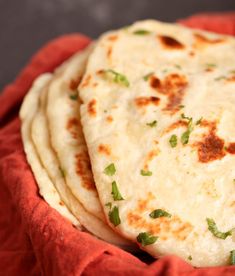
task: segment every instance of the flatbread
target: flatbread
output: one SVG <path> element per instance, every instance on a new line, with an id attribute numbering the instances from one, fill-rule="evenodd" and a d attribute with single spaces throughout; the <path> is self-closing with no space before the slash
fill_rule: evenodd
<path id="1" fill-rule="evenodd" d="M 91 171 L 90 163 L 88 154 L 80 123 L 79 104 L 77 101 L 77 87 L 84 71 L 87 60 L 93 46 L 89 46 L 83 53 L 70 61 L 68 66 L 64 65 L 67 69 L 63 70 L 63 67 L 58 69 L 56 76 L 49 86 L 48 89 L 48 99 L 47 112 L 48 124 L 51 135 L 51 143 L 57 155 L 63 171 L 64 171 L 66 182 L 74 195 L 84 207 L 89 212 L 96 217 L 105 221 L 103 211 L 101 207 Z"/>
<path id="2" fill-rule="evenodd" d="M 26 155 L 27 160 L 30 165 L 38 185 L 40 194 L 50 206 L 56 210 L 73 224 L 80 229 L 81 225 L 80 222 L 74 217 L 64 204 L 60 197 L 51 180 L 48 176 L 47 172 L 42 165 L 37 154 L 34 144 L 33 144 L 30 130 L 31 128 L 31 123 L 35 114 L 36 114 L 38 107 L 38 101 L 40 93 L 49 82 L 52 75 L 48 73 L 42 75 L 35 80 L 30 90 L 24 99 L 23 103 L 20 110 L 21 128 L 21 132 L 23 144 Z"/>
<path id="3" fill-rule="evenodd" d="M 235 172 L 234 168 L 235 160 L 235 38 L 190 29 L 174 24 L 168 24 L 150 20 L 137 23 L 127 28 L 104 34 L 98 41 L 94 50 L 90 56 L 85 74 L 79 88 L 81 100 L 81 120 L 91 162 L 96 185 L 107 219 L 114 230 L 137 243 L 156 258 L 168 254 L 175 254 L 196 266 L 211 266 L 228 264 L 230 259 L 230 251 L 235 249 L 235 243 L 232 230 L 235 226 Z M 120 194 L 114 191 L 116 185 Z"/>
<path id="4" fill-rule="evenodd" d="M 85 54 L 78 53 L 65 63 L 57 71 L 58 73 L 53 76 L 50 82 L 40 95 L 40 105 L 38 110 L 33 119 L 32 126 L 32 138 L 41 161 L 65 204 L 68 208 L 80 222 L 84 228 L 97 237 L 128 250 L 133 250 L 134 246 L 128 241 L 118 235 L 106 224 L 95 216 L 85 210 L 83 206 L 72 193 L 66 183 L 65 176 L 55 152 L 52 147 L 50 141 L 50 137 L 51 133 L 49 133 L 46 115 L 46 110 L 51 108 L 47 104 L 47 98 L 48 88 L 60 76 L 62 79 L 64 73 L 71 64 L 77 64 L 76 69 L 84 65 L 81 62 L 81 56 Z M 77 100 L 70 99 L 70 94 L 68 93 L 64 99 L 65 102 L 74 109 L 75 108 L 79 109 Z M 72 138 L 73 139 L 79 139 L 79 132 L 74 132 Z M 65 143 L 64 147 L 66 147 Z"/>

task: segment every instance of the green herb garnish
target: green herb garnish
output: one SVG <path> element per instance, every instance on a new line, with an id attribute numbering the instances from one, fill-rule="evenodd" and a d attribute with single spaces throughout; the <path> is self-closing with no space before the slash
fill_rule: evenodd
<path id="1" fill-rule="evenodd" d="M 111 223 L 115 226 L 119 225 L 121 222 L 119 215 L 119 210 L 117 206 L 115 206 L 112 208 L 113 209 L 109 211 L 109 219 Z"/>
<path id="2" fill-rule="evenodd" d="M 118 189 L 116 181 L 113 181 L 112 184 L 112 190 L 111 194 L 113 195 L 113 198 L 115 201 L 124 200 L 124 199 Z"/>
<path id="3" fill-rule="evenodd" d="M 181 136 L 181 141 L 183 145 L 187 144 L 189 141 L 189 137 L 193 129 L 192 122 L 192 117 L 188 117 L 183 114 L 185 113 L 181 114 L 181 118 L 187 120 L 188 122 L 188 128 Z"/>
<path id="4" fill-rule="evenodd" d="M 112 208 L 112 203 L 110 202 L 109 202 L 104 205 L 110 209 Z"/>
<path id="5" fill-rule="evenodd" d="M 169 217 L 169 219 L 172 215 L 169 213 L 161 209 L 157 209 L 153 211 L 149 214 L 150 217 L 156 219 L 154 218 L 165 217 Z"/>
<path id="6" fill-rule="evenodd" d="M 188 260 L 192 261 L 190 260 L 192 260 L 192 256 L 190 254 L 188 257 Z"/>
<path id="7" fill-rule="evenodd" d="M 179 65 L 177 64 L 173 65 L 178 69 L 182 70 L 181 69 L 183 68 Z"/>
<path id="8" fill-rule="evenodd" d="M 218 81 L 224 79 L 226 79 L 226 77 L 224 76 L 221 76 L 217 77 L 213 80 Z"/>
<path id="9" fill-rule="evenodd" d="M 179 105 L 180 110 L 181 109 L 185 107 L 184 105 Z"/>
<path id="10" fill-rule="evenodd" d="M 157 125 L 157 121 L 155 120 L 149 123 L 146 123 L 146 125 L 152 127 L 156 127 Z"/>
<path id="11" fill-rule="evenodd" d="M 71 100 L 77 100 L 78 99 L 78 95 L 76 94 L 72 94 L 69 96 Z"/>
<path id="12" fill-rule="evenodd" d="M 233 251 L 230 251 L 230 263 L 231 265 L 235 265 L 235 250 L 231 250 Z"/>
<path id="13" fill-rule="evenodd" d="M 146 81 L 148 81 L 148 80 L 154 73 L 155 72 L 151 72 L 147 74 L 142 78 Z"/>
<path id="14" fill-rule="evenodd" d="M 189 129 L 183 133 L 181 137 L 181 141 L 183 145 L 188 144 L 189 140 L 189 137 L 191 133 L 191 129 L 190 131 Z"/>
<path id="15" fill-rule="evenodd" d="M 176 147 L 177 145 L 177 136 L 174 134 L 170 137 L 169 142 L 172 148 Z"/>
<path id="16" fill-rule="evenodd" d="M 151 176 L 152 174 L 152 172 L 147 170 L 143 170 L 143 168 L 140 172 L 141 175 L 144 176 Z"/>
<path id="17" fill-rule="evenodd" d="M 190 124 L 192 121 L 192 117 L 185 116 L 185 115 L 183 112 L 181 115 L 181 118 L 189 121 Z"/>
<path id="18" fill-rule="evenodd" d="M 112 163 L 106 167 L 104 171 L 105 174 L 109 176 L 113 176 L 115 174 L 116 170 L 115 165 Z"/>
<path id="19" fill-rule="evenodd" d="M 150 34 L 150 31 L 142 29 L 141 29 L 134 31 L 133 34 L 138 35 L 145 35 Z"/>
<path id="20" fill-rule="evenodd" d="M 214 220 L 210 218 L 208 218 L 206 219 L 208 226 L 208 230 L 216 237 L 222 239 L 226 239 L 227 237 L 232 235 L 232 230 L 226 231 L 228 232 L 223 232 L 219 231 Z"/>
<path id="21" fill-rule="evenodd" d="M 154 236 L 147 232 L 142 232 L 137 236 L 137 240 L 140 244 L 141 243 L 142 246 L 146 246 L 152 244 L 156 242 L 158 238 L 157 236 Z"/>
<path id="22" fill-rule="evenodd" d="M 207 63 L 206 66 L 209 67 L 213 68 L 216 67 L 216 64 L 212 63 Z"/>
<path id="23" fill-rule="evenodd" d="M 107 74 L 111 74 L 112 76 L 112 80 L 116 83 L 121 84 L 127 87 L 129 87 L 129 85 L 130 85 L 128 80 L 126 76 L 111 69 L 109 69 L 105 71 Z"/>
<path id="24" fill-rule="evenodd" d="M 198 125 L 200 125 L 202 121 L 203 117 L 201 117 L 201 118 L 197 120 L 195 124 Z"/>
<path id="25" fill-rule="evenodd" d="M 65 178 L 66 174 L 64 169 L 62 169 L 59 165 L 59 169 L 62 177 Z"/>

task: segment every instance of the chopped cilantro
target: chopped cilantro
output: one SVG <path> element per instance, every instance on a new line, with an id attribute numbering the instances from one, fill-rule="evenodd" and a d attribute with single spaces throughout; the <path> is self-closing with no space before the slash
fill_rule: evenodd
<path id="1" fill-rule="evenodd" d="M 104 171 L 105 174 L 109 176 L 113 176 L 115 174 L 116 170 L 115 165 L 112 163 L 106 167 Z"/>
<path id="2" fill-rule="evenodd" d="M 209 67 L 213 68 L 216 67 L 216 64 L 212 63 L 207 63 L 206 66 Z"/>
<path id="3" fill-rule="evenodd" d="M 232 230 L 226 231 L 228 232 L 223 232 L 219 231 L 214 220 L 210 218 L 208 218 L 206 219 L 208 226 L 208 230 L 216 237 L 222 239 L 226 239 L 227 237 L 232 235 Z"/>
<path id="4" fill-rule="evenodd" d="M 188 260 L 192 261 L 190 260 L 192 260 L 192 256 L 190 254 L 188 257 Z"/>
<path id="5" fill-rule="evenodd" d="M 151 72 L 147 74 L 142 78 L 146 81 L 148 81 L 149 77 L 151 77 L 154 73 L 155 72 Z"/>
<path id="6" fill-rule="evenodd" d="M 112 208 L 113 209 L 109 211 L 109 219 L 111 223 L 115 226 L 119 225 L 121 222 L 119 215 L 119 210 L 117 206 L 115 206 Z"/>
<path id="7" fill-rule="evenodd" d="M 65 178 L 66 174 L 64 169 L 62 169 L 59 165 L 59 169 L 62 177 Z"/>
<path id="8" fill-rule="evenodd" d="M 141 29 L 134 31 L 133 34 L 138 35 L 145 35 L 150 34 L 150 31 L 144 29 Z"/>
<path id="9" fill-rule="evenodd" d="M 173 65 L 178 69 L 182 70 L 181 69 L 183 68 L 179 65 L 177 64 Z"/>
<path id="10" fill-rule="evenodd" d="M 191 133 L 191 130 L 187 129 L 181 136 L 181 141 L 183 145 L 188 144 L 189 140 L 189 137 Z"/>
<path id="11" fill-rule="evenodd" d="M 226 79 L 226 77 L 224 76 L 221 76 L 217 77 L 213 80 L 218 81 L 224 79 Z"/>
<path id="12" fill-rule="evenodd" d="M 78 99 L 78 95 L 76 94 L 72 94 L 69 96 L 71 100 L 77 100 Z"/>
<path id="13" fill-rule="evenodd" d="M 109 202 L 104 205 L 110 209 L 112 208 L 112 203 L 110 202 Z"/>
<path id="14" fill-rule="evenodd" d="M 146 125 L 152 127 L 156 127 L 157 125 L 157 121 L 155 120 L 149 123 L 146 123 Z"/>
<path id="15" fill-rule="evenodd" d="M 170 218 L 171 216 L 171 214 L 161 209 L 155 209 L 157 210 L 153 210 L 149 215 L 150 217 L 155 219 L 156 218 L 162 217 L 166 217 Z"/>
<path id="16" fill-rule="evenodd" d="M 186 131 L 181 135 L 181 141 L 183 145 L 187 144 L 189 141 L 189 137 L 193 129 L 192 122 L 192 117 L 188 117 L 183 114 L 185 113 L 181 114 L 181 118 L 187 120 L 188 122 L 188 127 Z"/>
<path id="17" fill-rule="evenodd" d="M 185 107 L 184 105 L 179 105 L 180 110 L 181 109 Z"/>
<path id="18" fill-rule="evenodd" d="M 112 184 L 112 190 L 111 194 L 113 195 L 113 199 L 116 201 L 122 200 L 124 199 L 118 189 L 116 181 L 113 181 Z"/>
<path id="19" fill-rule="evenodd" d="M 177 136 L 174 134 L 170 137 L 169 142 L 172 148 L 176 147 L 177 145 Z"/>
<path id="20" fill-rule="evenodd" d="M 192 117 L 185 116 L 185 115 L 183 112 L 181 115 L 181 118 L 187 120 L 191 123 L 192 121 Z"/>
<path id="21" fill-rule="evenodd" d="M 200 125 L 202 121 L 203 117 L 201 117 L 201 118 L 197 120 L 195 124 L 198 125 Z"/>
<path id="22" fill-rule="evenodd" d="M 230 251 L 230 263 L 231 265 L 235 265 L 235 250 L 231 250 L 233 251 Z"/>
<path id="23" fill-rule="evenodd" d="M 164 69 L 163 68 L 162 73 L 167 73 L 168 71 L 168 69 Z"/>
<path id="24" fill-rule="evenodd" d="M 126 76 L 111 69 L 109 69 L 105 71 L 107 74 L 111 74 L 112 76 L 112 80 L 116 83 L 121 84 L 127 87 L 129 87 L 130 84 Z"/>
<path id="25" fill-rule="evenodd" d="M 141 170 L 140 173 L 142 176 L 151 176 L 152 174 L 152 172 L 147 170 Z"/>
<path id="26" fill-rule="evenodd" d="M 154 236 L 147 232 L 142 232 L 137 236 L 137 240 L 140 244 L 141 243 L 142 246 L 146 246 L 152 244 L 156 242 L 158 238 L 157 236 Z"/>

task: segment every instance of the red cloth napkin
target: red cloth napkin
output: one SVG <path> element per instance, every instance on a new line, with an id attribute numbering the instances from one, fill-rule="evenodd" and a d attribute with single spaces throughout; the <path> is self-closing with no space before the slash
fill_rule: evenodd
<path id="1" fill-rule="evenodd" d="M 79 34 L 73 34 L 64 36 L 52 41 L 40 50 L 23 70 L 14 82 L 6 87 L 0 97 L 0 233 L 0 275 L 98 275 L 155 275 L 167 275 L 171 276 L 182 275 L 209 275 L 213 276 L 224 275 L 235 275 L 235 266 L 196 269 L 176 256 L 167 256 L 148 265 L 132 255 L 97 239 L 86 233 L 78 231 L 65 219 L 47 204 L 40 196 L 32 173 L 26 161 L 20 134 L 20 123 L 18 115 L 19 108 L 23 98 L 35 78 L 42 73 L 51 71 L 75 52 L 81 50 L 89 43 L 89 39 Z M 235 12 L 226 14 L 205 14 L 194 16 L 180 22 L 191 27 L 196 27 L 218 32 L 235 35 Z"/>

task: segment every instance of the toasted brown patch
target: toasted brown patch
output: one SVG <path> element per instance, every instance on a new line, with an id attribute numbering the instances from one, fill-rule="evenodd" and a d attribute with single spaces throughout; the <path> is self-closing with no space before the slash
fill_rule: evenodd
<path id="1" fill-rule="evenodd" d="M 214 122 L 209 122 L 205 120 L 203 120 L 200 125 L 200 126 L 209 128 L 209 132 L 203 137 L 203 140 L 197 143 L 196 144 L 198 148 L 198 158 L 200 162 L 205 163 L 221 159 L 225 156 L 226 153 L 224 149 L 224 144 L 225 144 L 224 140 L 217 136 L 216 133 L 216 123 Z"/>
<path id="2" fill-rule="evenodd" d="M 175 129 L 179 128 L 180 127 L 186 127 L 187 129 L 188 125 L 188 122 L 180 120 L 178 121 L 173 123 L 164 130 L 164 134 L 168 133 L 174 130 Z"/>
<path id="3" fill-rule="evenodd" d="M 110 115 L 106 117 L 106 119 L 110 124 L 113 120 L 113 117 Z"/>
<path id="4" fill-rule="evenodd" d="M 97 112 L 96 109 L 96 105 L 97 101 L 94 99 L 92 99 L 88 104 L 87 109 L 90 116 L 96 116 Z"/>
<path id="5" fill-rule="evenodd" d="M 195 57 L 195 52 L 191 51 L 189 52 L 189 56 L 193 57 L 194 55 Z"/>
<path id="6" fill-rule="evenodd" d="M 215 69 L 209 67 L 204 70 L 207 72 L 213 72 L 214 70 Z"/>
<path id="7" fill-rule="evenodd" d="M 226 150 L 228 151 L 226 152 L 229 152 L 231 154 L 235 154 L 235 143 L 230 143 Z"/>
<path id="8" fill-rule="evenodd" d="M 160 93 L 168 96 L 168 100 L 167 104 L 164 108 L 163 110 L 168 111 L 172 114 L 176 112 L 180 109 L 179 107 L 182 102 L 184 95 L 184 91 L 187 86 L 188 86 L 188 82 L 186 76 L 175 73 L 173 73 L 166 76 L 165 79 L 161 80 L 153 75 L 150 79 L 150 84 L 152 88 L 158 90 L 156 91 Z"/>
<path id="9" fill-rule="evenodd" d="M 83 88 L 89 85 L 91 79 L 91 75 L 90 74 L 86 76 L 83 80 L 81 84 L 82 89 Z"/>
<path id="10" fill-rule="evenodd" d="M 59 203 L 61 206 L 64 206 L 64 204 L 61 200 Z"/>
<path id="11" fill-rule="evenodd" d="M 160 99 L 160 98 L 152 96 L 150 97 L 139 97 L 135 99 L 135 104 L 139 107 L 144 107 L 150 105 L 155 105 L 155 106 L 159 105 Z"/>
<path id="12" fill-rule="evenodd" d="M 95 186 L 94 181 L 90 172 L 91 172 L 91 167 L 89 158 L 88 153 L 84 151 L 84 152 L 75 155 L 76 163 L 76 171 L 77 175 L 81 178 L 81 183 L 84 188 L 88 190 L 95 190 Z"/>
<path id="13" fill-rule="evenodd" d="M 96 72 L 97 75 L 103 75 L 105 71 L 102 69 L 98 70 Z"/>
<path id="14" fill-rule="evenodd" d="M 229 205 L 229 207 L 233 207 L 231 208 L 235 207 L 235 201 L 232 201 Z"/>
<path id="15" fill-rule="evenodd" d="M 174 238 L 178 240 L 185 240 L 190 233 L 192 232 L 193 228 L 191 224 L 187 222 L 183 222 L 180 218 L 176 216 L 172 216 L 171 218 L 161 217 L 156 219 L 152 219 L 147 216 L 146 211 L 150 214 L 153 210 L 150 206 L 150 201 L 154 198 L 153 194 L 149 199 L 149 194 L 146 199 L 139 200 L 137 206 L 135 210 L 131 211 L 127 214 L 127 221 L 130 226 L 141 231 L 149 232 L 154 235 L 159 236 L 159 239 L 163 240 L 167 240 L 169 238 Z"/>
<path id="16" fill-rule="evenodd" d="M 110 41 L 114 41 L 118 39 L 118 36 L 116 35 L 111 35 L 106 38 Z"/>
<path id="17" fill-rule="evenodd" d="M 70 133 L 73 138 L 76 139 L 78 138 L 78 127 L 80 123 L 79 122 L 77 118 L 71 118 L 67 121 L 67 125 L 66 128 Z"/>
<path id="18" fill-rule="evenodd" d="M 72 79 L 69 84 L 69 87 L 70 89 L 75 91 L 75 89 L 76 91 L 81 81 L 82 77 L 80 76 L 79 75 L 76 79 Z"/>
<path id="19" fill-rule="evenodd" d="M 107 50 L 107 56 L 110 60 L 112 54 L 112 50 L 113 50 L 112 46 L 109 46 Z"/>
<path id="20" fill-rule="evenodd" d="M 216 44 L 221 43 L 225 41 L 226 40 L 221 38 L 217 39 L 211 39 L 201 34 L 196 33 L 194 34 L 195 40 L 194 47 L 198 49 L 202 49 L 206 47 L 211 46 Z"/>
<path id="21" fill-rule="evenodd" d="M 174 38 L 173 37 L 160 35 L 161 36 L 158 36 L 163 47 L 169 50 L 178 50 L 183 49 L 186 47 L 183 44 Z"/>
<path id="22" fill-rule="evenodd" d="M 235 82 L 235 75 L 231 76 L 226 79 L 226 81 L 231 82 Z"/>
<path id="23" fill-rule="evenodd" d="M 160 152 L 159 149 L 153 149 L 155 150 L 151 150 L 147 155 L 144 162 L 144 169 L 147 170 L 148 170 L 149 163 L 155 158 L 153 157 L 156 157 L 159 153 Z"/>
<path id="24" fill-rule="evenodd" d="M 108 156 L 112 155 L 111 154 L 111 150 L 109 145 L 101 144 L 98 146 L 98 151 L 99 153 L 104 154 Z"/>

